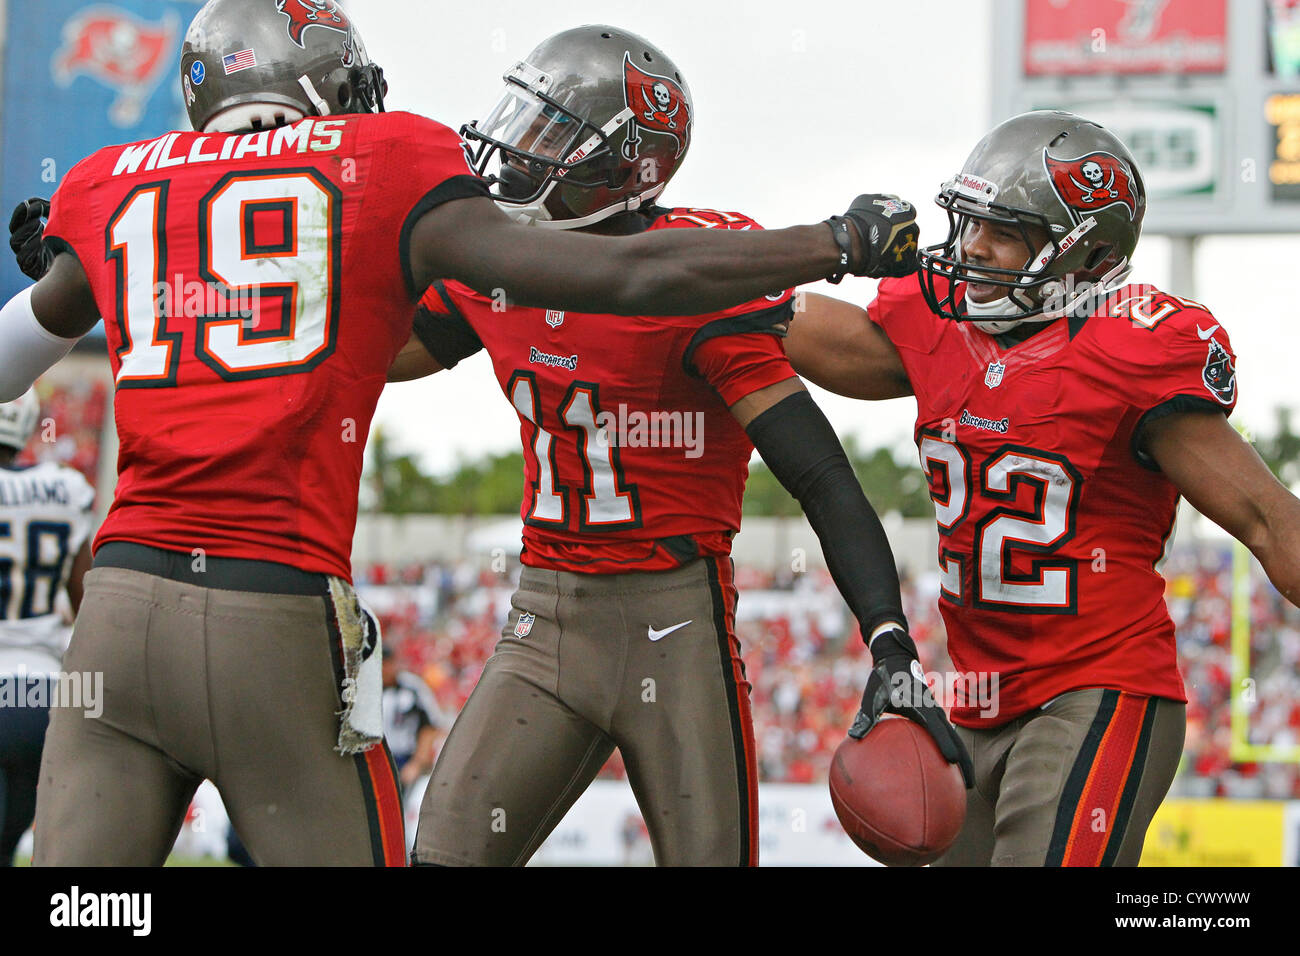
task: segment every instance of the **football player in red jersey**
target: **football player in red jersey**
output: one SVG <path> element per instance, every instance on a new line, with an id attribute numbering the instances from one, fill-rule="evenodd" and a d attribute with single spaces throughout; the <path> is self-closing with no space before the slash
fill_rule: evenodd
<path id="1" fill-rule="evenodd" d="M 906 630 L 892 552 L 834 433 L 795 375 L 779 344 L 794 309 L 787 290 L 732 308 L 689 317 L 619 316 L 561 309 L 505 307 L 459 283 L 438 281 L 420 303 L 413 342 L 391 374 L 402 379 L 440 370 L 486 348 L 504 393 L 519 415 L 525 455 L 523 571 L 503 635 L 443 748 L 425 794 L 413 858 L 419 864 L 523 865 L 618 747 L 660 865 L 748 865 L 757 863 L 757 773 L 748 691 L 735 624 L 730 539 L 739 527 L 748 462 L 754 447 L 803 506 L 822 543 L 833 577 L 873 646 L 874 671 L 864 707 L 872 720 L 887 706 L 877 688 L 916 687 L 916 708 L 903 711 L 926 726 L 953 762 L 969 764 L 940 708 L 910 673 L 917 651 Z M 682 160 L 691 136 L 692 99 L 679 69 L 657 47 L 615 26 L 585 26 L 551 36 L 506 75 L 507 91 L 488 119 L 461 130 L 504 206 L 538 227 L 617 235 L 759 229 L 741 213 L 653 205 Z M 587 156 L 593 172 L 578 177 L 556 160 L 596 129 L 607 130 L 610 142 Z"/>
<path id="2" fill-rule="evenodd" d="M 883 281 L 868 310 L 821 298 L 795 319 L 785 345 L 796 371 L 835 392 L 868 400 L 915 395 L 918 408 L 915 436 L 939 523 L 940 604 L 960 693 L 951 715 L 975 762 L 965 830 L 941 863 L 952 865 L 1136 865 L 1148 824 L 1173 779 L 1183 744 L 1186 705 L 1159 565 L 1168 544 L 1180 495 L 1248 545 L 1284 597 L 1300 602 L 1300 506 L 1226 420 L 1238 397 L 1233 351 L 1224 328 L 1203 306 L 1147 285 L 1124 285 L 1147 200 L 1140 174 L 1124 144 L 1102 127 L 1066 112 L 1031 112 L 1009 120 L 988 133 L 936 200 L 951 216 L 947 241 L 922 251 L 919 275 Z M 998 689 L 995 708 L 959 696 L 982 679 Z"/>
<path id="3" fill-rule="evenodd" d="M 105 675 L 106 710 L 99 721 L 58 709 L 51 718 L 37 812 L 37 863 L 158 864 L 168 853 L 196 784 L 206 776 L 218 785 L 237 829 L 259 863 L 404 863 L 402 824 L 395 775 L 380 738 L 378 655 L 351 588 L 349 554 L 365 438 L 386 371 L 410 333 L 412 305 L 436 277 L 561 308 L 670 312 L 724 307 L 826 273 L 905 271 L 914 239 L 912 219 L 861 198 L 844 218 L 781 232 L 732 235 L 709 231 L 658 233 L 621 241 L 523 228 L 498 211 L 451 129 L 407 113 L 382 113 L 383 81 L 346 14 L 331 0 L 305 21 L 277 0 L 212 0 L 194 16 L 182 51 L 181 79 L 194 131 L 101 150 L 71 169 L 56 193 L 43 247 L 54 258 L 47 274 L 0 309 L 0 401 L 18 396 L 104 315 L 110 345 L 121 451 L 115 501 L 100 532 L 67 667 Z"/>

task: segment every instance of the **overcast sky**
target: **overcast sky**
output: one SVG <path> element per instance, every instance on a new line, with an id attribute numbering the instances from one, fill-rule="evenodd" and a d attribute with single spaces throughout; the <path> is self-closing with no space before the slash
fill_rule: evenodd
<path id="1" fill-rule="evenodd" d="M 900 3 L 683 0 L 568 2 L 561 5 L 485 0 L 465 4 L 415 3 L 408 0 L 352 0 L 348 5 L 373 57 L 390 79 L 389 108 L 417 111 L 452 126 L 483 116 L 496 103 L 505 70 L 549 35 L 584 23 L 610 23 L 643 35 L 676 61 L 693 92 L 695 127 L 689 155 L 662 198 L 663 203 L 743 211 L 769 227 L 811 222 L 841 211 L 860 192 L 895 192 L 919 204 L 923 244 L 942 240 L 947 219 L 931 202 L 939 184 L 956 172 L 975 143 L 999 117 L 992 116 L 989 67 L 994 5 L 976 0 Z M 1239 357 L 1240 400 L 1234 419 L 1266 433 L 1272 430 L 1274 405 L 1295 403 L 1300 333 L 1295 276 L 1300 270 L 1300 237 L 1290 236 L 1207 238 L 1199 247 L 1196 290 L 1170 289 L 1206 302 L 1229 333 Z M 376 418 L 402 448 L 418 453 L 429 468 L 442 471 L 458 459 L 518 446 L 518 420 L 501 393 L 485 355 L 479 355 L 447 373 L 386 389 Z M 855 434 L 864 446 L 892 445 L 909 454 L 915 407 L 911 399 L 868 405 L 813 391 L 841 435 Z M 1136 256 L 1135 278 L 1165 285 L 1169 274 L 1169 243 L 1160 236 L 1145 236 Z M 873 296 L 874 282 L 848 278 L 840 287 L 811 287 L 866 306 Z"/>

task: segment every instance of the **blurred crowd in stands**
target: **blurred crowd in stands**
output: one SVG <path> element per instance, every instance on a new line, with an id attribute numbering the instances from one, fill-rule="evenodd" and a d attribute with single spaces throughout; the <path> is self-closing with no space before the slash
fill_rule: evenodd
<path id="1" fill-rule="evenodd" d="M 35 436 L 18 460 L 19 465 L 51 461 L 76 468 L 95 486 L 100 460 L 102 433 L 109 395 L 109 383 L 101 377 L 53 388 L 37 385 L 37 394 L 40 400 L 40 421 Z"/>
<path id="2" fill-rule="evenodd" d="M 1248 744 L 1293 751 L 1300 746 L 1300 612 L 1276 593 L 1255 563 L 1251 562 L 1250 672 L 1234 679 L 1231 645 L 1232 558 L 1228 548 L 1175 547 L 1163 571 L 1168 581 L 1167 600 L 1177 628 L 1179 658 L 1189 702 L 1182 772 L 1174 784 L 1177 795 L 1255 798 L 1300 798 L 1300 763 L 1239 760 L 1231 753 L 1232 717 L 1230 702 L 1235 695 L 1244 719 Z"/>
<path id="3" fill-rule="evenodd" d="M 813 782 L 826 780 L 830 758 L 854 717 L 871 661 L 828 575 L 822 570 L 774 575 L 739 566 L 736 577 L 740 593 L 736 626 L 750 683 L 761 779 L 770 782 Z M 1242 761 L 1231 754 L 1231 555 L 1226 546 L 1175 548 L 1166 568 L 1169 604 L 1177 626 L 1180 659 L 1189 700 L 1187 738 L 1175 795 L 1300 799 L 1300 764 Z M 379 565 L 356 569 L 359 589 L 382 616 L 385 643 L 395 647 L 403 666 L 426 679 L 444 711 L 455 715 L 468 696 L 501 633 L 518 569 L 500 573 L 467 564 L 390 567 Z M 1237 686 L 1246 713 L 1249 743 L 1284 748 L 1300 745 L 1300 613 L 1276 594 L 1256 566 L 1251 624 L 1251 674 Z M 905 609 L 927 673 L 951 673 L 932 579 L 904 576 Z M 623 772 L 616 753 L 601 775 L 620 776 Z"/>

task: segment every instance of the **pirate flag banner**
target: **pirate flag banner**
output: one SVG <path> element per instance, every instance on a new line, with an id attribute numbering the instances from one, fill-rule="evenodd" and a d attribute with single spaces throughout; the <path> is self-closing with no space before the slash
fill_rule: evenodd
<path id="1" fill-rule="evenodd" d="M 202 0 L 42 0 L 5 3 L 4 46 L 4 95 L 0 157 L 0 209 L 8 210 L 30 196 L 50 197 L 70 167 L 101 146 L 153 137 L 172 129 L 189 129 L 178 71 L 179 55 L 186 28 Z M 29 283 L 7 255 L 0 269 L 0 295 L 6 300 Z"/>

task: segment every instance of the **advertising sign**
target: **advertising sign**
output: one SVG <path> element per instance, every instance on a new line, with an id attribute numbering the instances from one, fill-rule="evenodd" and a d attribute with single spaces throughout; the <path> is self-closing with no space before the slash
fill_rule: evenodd
<path id="1" fill-rule="evenodd" d="M 1223 73 L 1227 60 L 1227 0 L 1026 0 L 1023 57 L 1023 70 L 1027 76 L 1096 74 L 1101 73 L 1137 74 L 1146 73 Z"/>

